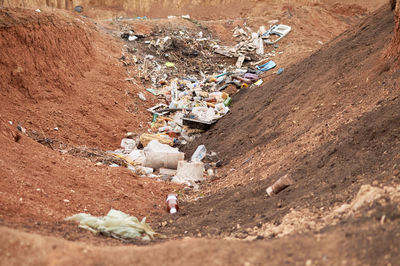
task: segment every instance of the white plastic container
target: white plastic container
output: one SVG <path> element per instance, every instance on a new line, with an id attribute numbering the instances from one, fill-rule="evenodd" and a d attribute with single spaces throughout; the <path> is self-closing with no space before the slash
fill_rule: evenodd
<path id="1" fill-rule="evenodd" d="M 150 167 L 156 169 L 162 168 L 177 169 L 178 162 L 184 160 L 184 153 L 178 151 L 178 149 L 170 147 L 169 145 L 159 143 L 157 140 L 152 140 L 144 149 L 144 153 L 146 158 L 144 164 L 146 167 Z"/>
<path id="2" fill-rule="evenodd" d="M 162 168 L 177 169 L 179 160 L 180 161 L 184 161 L 184 153 L 180 152 L 176 153 L 162 152 L 145 152 L 146 159 L 144 163 L 145 167 L 150 167 L 156 169 Z"/>
<path id="3" fill-rule="evenodd" d="M 180 183 L 181 184 L 189 182 L 201 181 L 204 180 L 203 174 L 204 168 L 204 164 L 201 162 L 193 162 L 179 161 L 178 164 L 177 173 L 175 177 L 174 177 L 172 181 L 176 183 Z"/>
<path id="4" fill-rule="evenodd" d="M 128 154 L 129 153 L 133 152 L 132 151 L 137 149 L 137 144 L 135 140 L 127 138 L 123 138 L 121 141 L 121 145 L 120 146 L 124 149 L 124 153 Z"/>

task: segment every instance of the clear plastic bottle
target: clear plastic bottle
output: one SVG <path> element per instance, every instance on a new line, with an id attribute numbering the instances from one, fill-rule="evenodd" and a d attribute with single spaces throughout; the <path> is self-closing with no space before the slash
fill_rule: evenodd
<path id="1" fill-rule="evenodd" d="M 169 194 L 167 197 L 166 204 L 167 202 L 167 211 L 172 214 L 176 213 L 179 209 L 179 207 L 178 202 L 176 194 Z"/>
<path id="2" fill-rule="evenodd" d="M 206 145 L 199 145 L 196 150 L 193 154 L 191 158 L 191 162 L 199 162 L 206 156 L 207 150 L 205 146 Z"/>

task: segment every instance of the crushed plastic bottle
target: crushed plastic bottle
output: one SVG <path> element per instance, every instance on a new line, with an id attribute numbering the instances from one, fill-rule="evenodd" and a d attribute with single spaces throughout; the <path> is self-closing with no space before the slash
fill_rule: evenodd
<path id="1" fill-rule="evenodd" d="M 179 209 L 178 201 L 177 198 L 176 194 L 169 194 L 167 197 L 166 201 L 167 205 L 167 211 L 172 214 L 176 213 Z"/>
<path id="2" fill-rule="evenodd" d="M 196 150 L 193 154 L 191 158 L 191 162 L 198 162 L 202 161 L 202 159 L 206 156 L 207 150 L 205 146 L 206 145 L 199 145 Z"/>

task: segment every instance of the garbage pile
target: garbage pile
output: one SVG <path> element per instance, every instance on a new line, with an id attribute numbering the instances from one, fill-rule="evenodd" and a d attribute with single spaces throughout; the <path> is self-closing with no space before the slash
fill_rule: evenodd
<path id="1" fill-rule="evenodd" d="M 237 58 L 236 67 L 241 68 L 244 61 L 251 61 L 257 58 L 259 58 L 265 54 L 264 43 L 272 45 L 277 42 L 285 36 L 291 31 L 291 27 L 281 24 L 275 24 L 271 26 L 267 31 L 264 26 L 261 26 L 257 32 L 253 32 L 246 24 L 242 27 L 238 26 L 233 29 L 233 37 L 238 38 L 238 43 L 234 47 L 214 45 L 214 52 L 228 57 L 233 57 Z M 275 56 L 269 52 L 267 56 Z"/>
<path id="2" fill-rule="evenodd" d="M 200 145 L 194 153 L 189 161 L 184 160 L 185 154 L 181 152 L 176 148 L 172 148 L 173 144 L 166 138 L 161 135 L 144 133 L 141 136 L 132 138 L 132 136 L 123 139 L 121 143 L 121 149 L 108 152 L 111 155 L 124 161 L 126 166 L 137 175 L 155 178 L 165 181 L 171 181 L 175 183 L 184 184 L 196 188 L 198 187 L 197 183 L 204 180 L 204 170 L 214 169 L 222 165 L 216 153 L 212 152 L 208 153 L 204 145 Z M 207 175 L 214 176 L 214 170 L 210 170 Z M 110 167 L 119 167 L 119 164 L 114 164 Z M 138 146 L 143 146 L 143 149 L 139 149 Z"/>
<path id="3" fill-rule="evenodd" d="M 190 31 L 184 28 L 175 31 L 161 30 L 148 36 L 135 33 L 133 28 L 126 27 L 121 35 L 127 42 L 126 49 L 123 60 L 129 65 L 128 59 L 139 68 L 140 77 L 148 84 L 145 92 L 137 94 L 141 100 L 146 101 L 146 92 L 158 97 L 159 103 L 148 110 L 152 115 L 149 132 L 141 135 L 130 133 L 121 141 L 121 149 L 109 153 L 126 162 L 128 168 L 137 174 L 196 187 L 196 182 L 203 180 L 203 172 L 207 171 L 207 176 L 213 176 L 217 167 L 222 165 L 215 153 L 208 153 L 205 147 L 201 145 L 189 161 L 185 161 L 184 154 L 176 148 L 194 140 L 198 135 L 228 113 L 234 95 L 241 90 L 261 85 L 263 81 L 261 77 L 264 73 L 276 67 L 276 63 L 268 58 L 274 54 L 269 53 L 265 54 L 264 44 L 273 45 L 290 32 L 291 28 L 285 25 L 274 24 L 267 30 L 263 26 L 255 33 L 248 26 L 236 27 L 233 31 L 233 36 L 238 39 L 238 43 L 235 47 L 220 46 L 217 40 L 213 40 L 210 33 Z M 237 57 L 236 66 L 223 64 L 216 64 L 212 57 L 217 54 L 221 54 L 227 57 Z M 244 61 L 254 60 L 262 58 L 250 66 L 242 67 Z M 276 73 L 281 74 L 284 68 L 280 68 Z M 139 50 L 147 53 L 138 53 Z"/>
<path id="4" fill-rule="evenodd" d="M 139 76 L 144 83 L 150 83 L 152 87 L 159 88 L 164 81 L 177 76 L 193 76 L 200 78 L 211 74 L 219 69 L 229 66 L 225 61 L 215 65 L 215 55 L 212 49 L 218 41 L 213 39 L 210 33 L 203 31 L 191 31 L 184 27 L 176 30 L 161 29 L 148 35 L 136 33 L 133 27 L 126 26 L 122 26 L 120 37 L 127 41 L 123 51 L 123 55 L 120 60 L 126 65 L 136 65 Z"/>

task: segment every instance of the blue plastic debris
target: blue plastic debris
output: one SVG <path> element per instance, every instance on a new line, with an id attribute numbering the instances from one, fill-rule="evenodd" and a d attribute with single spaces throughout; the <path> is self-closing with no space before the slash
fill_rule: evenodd
<path id="1" fill-rule="evenodd" d="M 265 72 L 276 67 L 276 63 L 275 62 L 271 60 L 271 61 L 268 62 L 260 66 L 256 66 L 257 69 L 262 72 Z"/>
<path id="2" fill-rule="evenodd" d="M 77 6 L 75 6 L 74 10 L 79 13 L 83 12 L 83 7 L 79 5 Z"/>
<path id="3" fill-rule="evenodd" d="M 277 75 L 279 75 L 283 73 L 284 72 L 284 68 L 279 68 L 278 72 L 277 70 Z"/>

